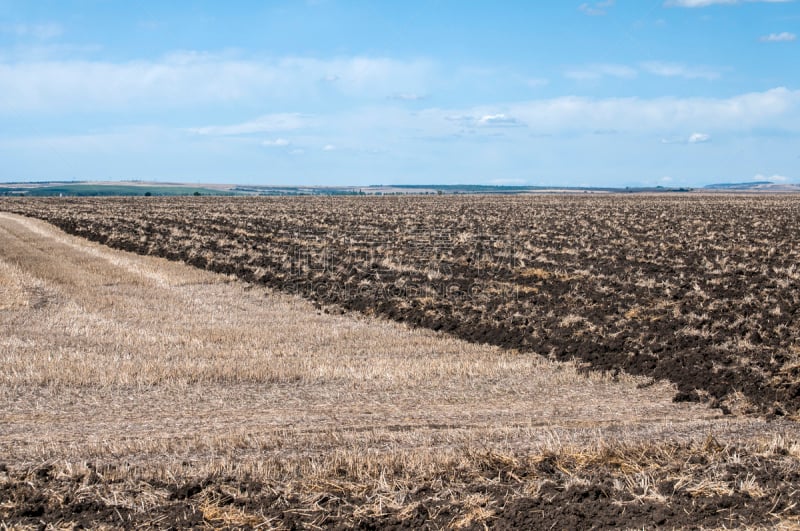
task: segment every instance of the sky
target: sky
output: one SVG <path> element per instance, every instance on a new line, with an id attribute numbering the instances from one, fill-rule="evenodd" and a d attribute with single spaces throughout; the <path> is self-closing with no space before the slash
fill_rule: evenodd
<path id="1" fill-rule="evenodd" d="M 713 183 L 762 180 L 800 184 L 800 2 L 789 0 L 648 0 L 552 1 L 412 0 L 396 1 L 334 0 L 191 1 L 105 0 L 0 0 L 0 182 L 70 180 L 129 180 L 266 185 L 465 184 L 571 186 L 700 186 Z"/>

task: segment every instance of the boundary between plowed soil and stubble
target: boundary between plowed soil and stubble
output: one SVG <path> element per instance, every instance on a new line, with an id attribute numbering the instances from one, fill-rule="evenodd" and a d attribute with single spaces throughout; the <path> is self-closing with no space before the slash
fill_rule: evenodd
<path id="1" fill-rule="evenodd" d="M 68 232 L 120 249 L 168 258 L 303 296 L 321 305 L 357 311 L 447 333 L 457 338 L 540 354 L 562 361 L 578 360 L 591 370 L 628 373 L 672 382 L 677 387 L 676 400 L 707 402 L 727 413 L 798 417 L 800 411 L 800 205 L 793 196 L 665 195 L 626 196 L 313 198 L 245 198 L 5 200 L 3 208 L 44 219 Z"/>
<path id="2" fill-rule="evenodd" d="M 777 525 L 794 526 L 800 512 L 793 500 L 800 486 L 800 433 L 792 422 L 724 417 L 702 406 L 673 403 L 671 386 L 621 375 L 581 375 L 574 366 L 502 349 L 465 343 L 440 334 L 355 315 L 327 316 L 300 299 L 160 259 L 119 252 L 67 235 L 39 221 L 0 213 L 0 399 L 5 406 L 0 416 L 0 521 L 13 528 L 133 527 L 297 527 L 506 528 Z"/>

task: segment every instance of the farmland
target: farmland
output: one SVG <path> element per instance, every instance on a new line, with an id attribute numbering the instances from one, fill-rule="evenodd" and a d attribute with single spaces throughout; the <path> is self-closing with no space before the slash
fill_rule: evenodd
<path id="1" fill-rule="evenodd" d="M 0 519 L 24 527 L 42 520 L 114 527 L 145 525 L 335 526 L 530 527 L 796 525 L 800 509 L 792 501 L 800 485 L 800 233 L 800 205 L 794 196 L 414 197 L 0 199 L 0 214 L 0 330 L 0 392 L 6 408 L 0 416 Z"/>
<path id="2" fill-rule="evenodd" d="M 5 208 L 48 221 L 66 231 L 120 249 L 172 259 L 300 295 L 321 305 L 332 305 L 448 333 L 466 340 L 533 352 L 557 360 L 578 360 L 597 370 L 626 372 L 676 383 L 679 400 L 706 401 L 723 410 L 797 416 L 800 405 L 800 208 L 795 197 L 611 197 L 605 198 L 342 198 L 312 198 L 294 201 L 262 199 L 110 200 L 7 202 Z"/>

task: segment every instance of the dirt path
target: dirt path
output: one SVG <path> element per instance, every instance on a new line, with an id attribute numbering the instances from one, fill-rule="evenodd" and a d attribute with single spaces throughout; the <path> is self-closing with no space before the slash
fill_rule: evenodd
<path id="1" fill-rule="evenodd" d="M 475 451 L 512 455 L 616 444 L 700 444 L 712 433 L 717 445 L 799 436 L 795 423 L 726 416 L 697 404 L 673 404 L 671 386 L 623 376 L 581 375 L 572 366 L 483 345 L 474 345 L 428 331 L 354 315 L 327 315 L 300 299 L 165 260 L 116 251 L 65 234 L 45 223 L 0 212 L 0 415 L 0 476 L 48 463 L 85 470 L 88 460 L 154 477 L 201 477 L 212 473 L 264 478 L 297 470 L 300 477 L 347 462 L 379 467 L 402 461 L 406 469 L 444 463 Z M 13 502 L 0 503 L 0 516 L 13 513 Z"/>

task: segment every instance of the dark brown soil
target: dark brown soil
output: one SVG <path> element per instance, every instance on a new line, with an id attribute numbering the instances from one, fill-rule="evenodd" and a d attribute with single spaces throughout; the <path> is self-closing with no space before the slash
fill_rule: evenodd
<path id="1" fill-rule="evenodd" d="M 391 493 L 398 504 L 378 506 L 374 485 L 355 485 L 343 477 L 323 483 L 328 490 L 288 491 L 285 484 L 255 481 L 247 478 L 219 477 L 180 480 L 172 484 L 151 480 L 100 482 L 95 476 L 56 474 L 51 467 L 29 470 L 8 470 L 0 474 L 0 520 L 7 525 L 42 525 L 50 523 L 77 528 L 93 528 L 103 524 L 124 529 L 153 528 L 254 528 L 260 524 L 291 529 L 325 528 L 390 529 L 484 529 L 484 524 L 494 529 L 695 528 L 733 528 L 745 526 L 771 526 L 800 519 L 796 497 L 800 484 L 796 458 L 750 454 L 745 448 L 673 448 L 658 455 L 642 450 L 635 459 L 611 452 L 585 464 L 581 456 L 541 455 L 522 464 L 485 456 L 464 469 L 456 469 L 423 479 L 400 495 Z M 111 501 L 108 488 L 127 495 L 151 492 L 147 506 L 137 507 Z"/>
<path id="2" fill-rule="evenodd" d="M 676 401 L 708 401 L 721 410 L 795 416 L 800 410 L 800 202 L 796 197 L 685 196 L 539 197 L 252 198 L 148 199 L 2 199 L 0 209 L 41 218 L 64 230 L 120 249 L 161 256 L 301 295 L 328 309 L 344 308 L 438 330 L 472 341 L 535 352 L 560 360 L 577 359 L 593 370 L 620 371 L 672 381 L 678 386 Z"/>

